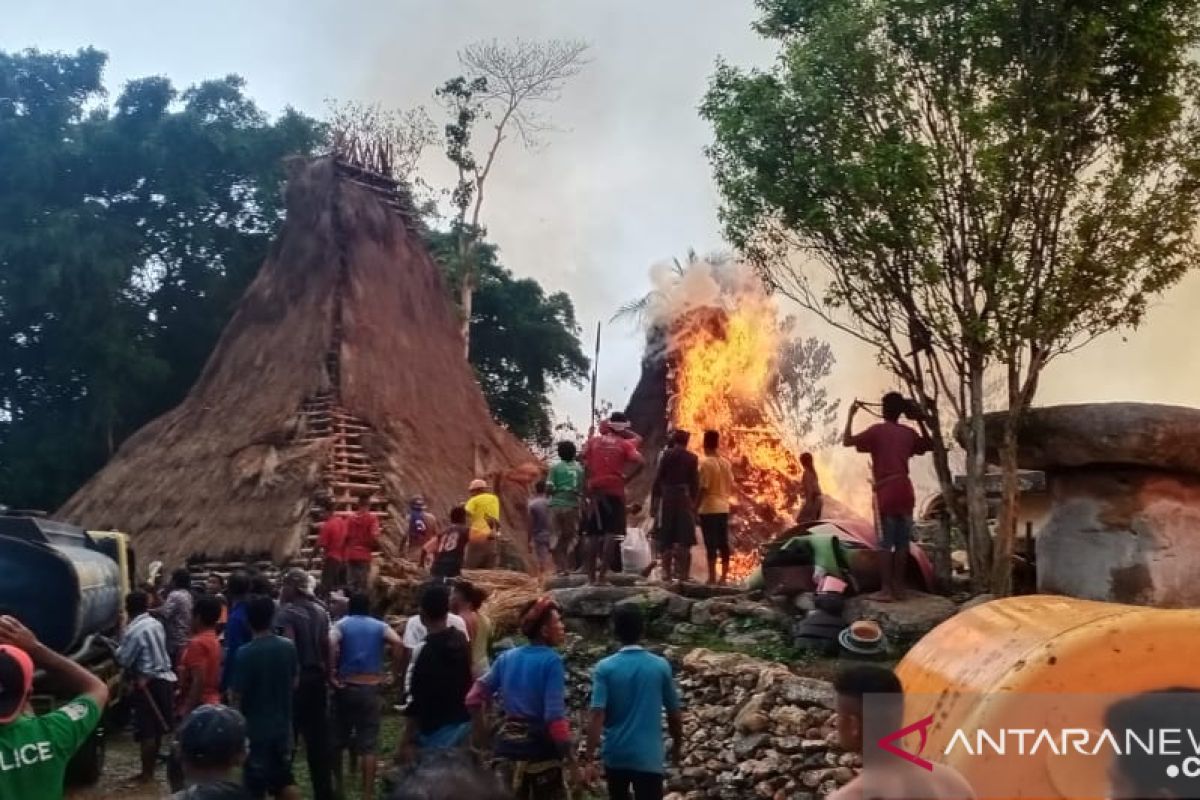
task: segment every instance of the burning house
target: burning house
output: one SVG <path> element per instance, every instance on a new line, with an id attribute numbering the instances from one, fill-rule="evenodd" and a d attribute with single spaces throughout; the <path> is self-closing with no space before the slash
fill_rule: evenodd
<path id="1" fill-rule="evenodd" d="M 654 274 L 657 287 L 646 302 L 647 346 L 639 382 L 626 410 L 635 429 L 643 435 L 643 455 L 653 464 L 664 446 L 669 429 L 681 428 L 693 432 L 693 448 L 700 449 L 700 432 L 709 428 L 722 432 L 722 452 L 732 463 L 738 493 L 731 531 L 735 552 L 734 575 L 745 575 L 757 564 L 757 547 L 790 527 L 800 501 L 798 492 L 801 469 L 796 451 L 789 447 L 768 402 L 786 329 L 775 302 L 747 266 L 727 261 L 692 261 L 687 267 Z M 825 475 L 826 515 L 856 516 L 829 496 L 833 488 Z M 650 493 L 653 476 L 649 469 L 631 486 L 631 497 L 646 498 Z"/>

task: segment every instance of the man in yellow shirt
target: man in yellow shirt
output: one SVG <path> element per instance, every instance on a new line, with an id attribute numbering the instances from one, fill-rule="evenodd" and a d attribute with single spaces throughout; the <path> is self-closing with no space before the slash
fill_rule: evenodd
<path id="1" fill-rule="evenodd" d="M 498 536 L 500 524 L 500 502 L 498 497 L 490 491 L 487 482 L 481 479 L 476 479 L 469 486 L 470 497 L 464 506 L 468 516 L 469 532 L 469 541 L 466 558 L 466 567 L 476 569 L 494 569 L 498 564 Z"/>
<path id="2" fill-rule="evenodd" d="M 719 435 L 717 431 L 709 430 L 704 433 L 703 440 L 704 457 L 700 461 L 698 515 L 707 556 L 709 585 L 717 582 L 716 564 L 719 556 L 721 563 L 720 584 L 726 584 L 730 562 L 729 525 L 730 499 L 734 492 L 734 481 L 730 462 L 719 454 Z"/>

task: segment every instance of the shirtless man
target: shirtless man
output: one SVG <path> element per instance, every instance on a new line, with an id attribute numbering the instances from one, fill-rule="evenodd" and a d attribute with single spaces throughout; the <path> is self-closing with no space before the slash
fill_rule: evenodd
<path id="1" fill-rule="evenodd" d="M 872 754 L 871 763 L 859 776 L 830 796 L 828 800 L 974 800 L 975 794 L 962 776 L 950 767 L 934 764 L 932 772 L 881 752 L 878 759 Z M 900 681 L 892 671 L 876 665 L 861 665 L 847 668 L 838 675 L 834 683 L 837 699 L 838 733 L 841 747 L 848 752 L 864 753 L 864 697 L 871 694 L 870 712 L 888 715 L 888 719 L 880 719 L 878 730 L 891 731 L 903 728 L 903 691 Z"/>

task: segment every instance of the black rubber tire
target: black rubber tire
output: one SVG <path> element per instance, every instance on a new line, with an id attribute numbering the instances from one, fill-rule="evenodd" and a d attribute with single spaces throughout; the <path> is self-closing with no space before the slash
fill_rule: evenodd
<path id="1" fill-rule="evenodd" d="M 66 785 L 75 788 L 91 786 L 98 782 L 103 772 L 106 754 L 105 732 L 103 722 L 88 738 L 77 752 L 68 765 L 65 778 Z"/>

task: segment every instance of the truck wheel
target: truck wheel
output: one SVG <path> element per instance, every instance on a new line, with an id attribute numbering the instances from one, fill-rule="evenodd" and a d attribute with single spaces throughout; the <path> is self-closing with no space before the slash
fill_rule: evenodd
<path id="1" fill-rule="evenodd" d="M 67 768 L 65 781 L 68 786 L 75 787 L 85 787 L 93 785 L 98 782 L 103 772 L 106 751 L 104 727 L 100 725 L 88 738 L 70 762 Z"/>

